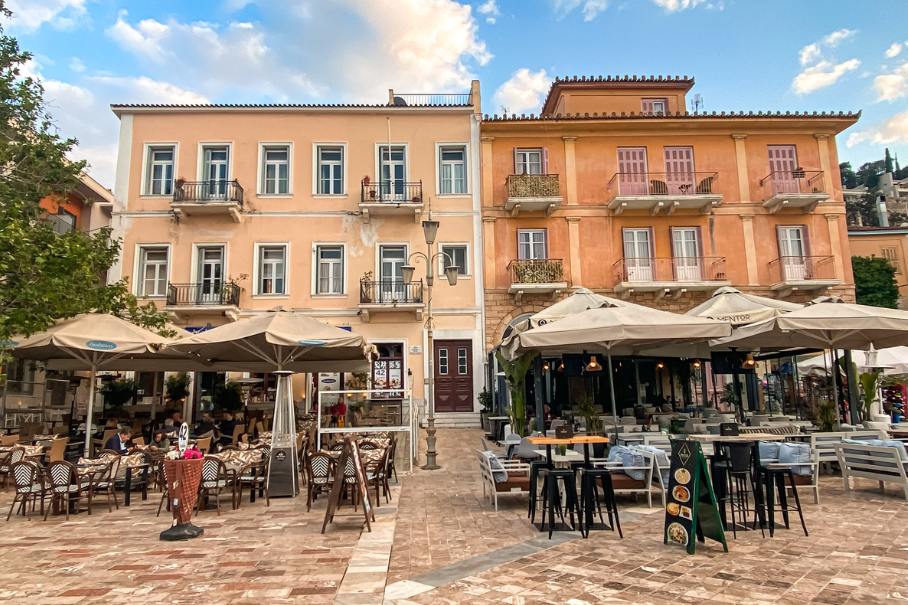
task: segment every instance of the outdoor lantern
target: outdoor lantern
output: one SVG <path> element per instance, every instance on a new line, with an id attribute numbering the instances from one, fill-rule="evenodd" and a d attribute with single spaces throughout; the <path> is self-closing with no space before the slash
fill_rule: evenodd
<path id="1" fill-rule="evenodd" d="M 445 268 L 445 274 L 447 278 L 449 285 L 454 286 L 457 284 L 459 267 L 455 265 L 452 265 Z"/>
<path id="2" fill-rule="evenodd" d="M 559 363 L 557 370 L 563 372 L 565 368 L 563 358 Z"/>
<path id="3" fill-rule="evenodd" d="M 743 363 L 742 366 L 746 368 L 751 368 L 755 366 L 755 361 L 752 353 L 748 353 L 745 358 Z"/>
<path id="4" fill-rule="evenodd" d="M 414 275 L 415 267 L 411 265 L 403 265 L 401 268 L 401 272 L 402 278 L 404 283 L 408 283 L 412 282 Z"/>
<path id="5" fill-rule="evenodd" d="M 432 245 L 435 241 L 439 225 L 439 222 L 434 220 L 423 220 L 422 225 L 425 236 L 425 240 L 428 245 Z"/>
<path id="6" fill-rule="evenodd" d="M 602 371 L 602 366 L 598 361 L 596 356 L 592 355 L 589 362 L 585 368 L 587 372 L 598 372 Z"/>
<path id="7" fill-rule="evenodd" d="M 542 368 L 545 371 L 549 371 L 550 369 L 550 365 L 548 360 L 544 361 Z"/>
<path id="8" fill-rule="evenodd" d="M 665 364 L 664 363 L 662 360 L 659 360 L 656 364 L 655 368 L 659 370 L 663 369 Z"/>
<path id="9" fill-rule="evenodd" d="M 701 367 L 701 363 L 699 359 L 695 359 L 692 364 L 692 367 L 695 369 L 699 370 Z"/>

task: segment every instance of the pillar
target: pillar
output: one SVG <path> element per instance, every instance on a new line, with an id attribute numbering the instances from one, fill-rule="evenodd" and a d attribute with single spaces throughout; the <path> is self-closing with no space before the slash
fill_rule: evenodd
<path id="1" fill-rule="evenodd" d="M 493 174 L 494 170 L 492 154 L 492 143 L 495 137 L 487 136 L 481 136 L 481 165 L 483 168 L 481 172 L 482 187 L 481 192 L 482 198 L 481 207 L 493 207 L 494 201 Z"/>
<path id="2" fill-rule="evenodd" d="M 497 281 L 498 259 L 496 250 L 495 229 L 495 217 L 487 216 L 482 218 L 483 228 L 484 260 L 484 282 L 487 289 L 495 289 L 497 286 Z"/>
<path id="3" fill-rule="evenodd" d="M 749 186 L 749 176 L 745 142 L 748 135 L 736 133 L 731 135 L 734 141 L 739 195 L 739 201 L 743 202 L 747 202 L 751 201 Z"/>
<path id="4" fill-rule="evenodd" d="M 814 135 L 817 140 L 820 164 L 820 167 L 823 172 L 823 177 L 824 191 L 831 196 L 834 190 L 833 172 L 830 162 L 829 146 L 828 142 L 831 135 L 824 133 L 818 133 Z"/>
<path id="5" fill-rule="evenodd" d="M 568 223 L 569 237 L 569 258 L 570 264 L 571 286 L 578 287 L 582 285 L 582 263 L 580 237 L 579 229 L 581 217 L 577 216 L 570 216 L 565 219 Z"/>
<path id="6" fill-rule="evenodd" d="M 844 283 L 844 269 L 842 262 L 843 252 L 839 224 L 839 218 L 843 215 L 837 214 L 825 214 L 827 221 L 828 232 L 829 236 L 830 252 L 833 258 L 834 268 L 834 278 Z"/>
<path id="7" fill-rule="evenodd" d="M 577 187 L 576 166 L 575 145 L 576 137 L 565 136 L 561 138 L 564 140 L 565 162 L 565 182 L 567 205 L 574 205 L 578 203 L 577 198 Z"/>
<path id="8" fill-rule="evenodd" d="M 751 215 L 741 215 L 744 245 L 744 254 L 746 263 L 747 277 L 747 283 L 750 285 L 759 285 L 758 261 L 753 222 L 755 216 Z"/>

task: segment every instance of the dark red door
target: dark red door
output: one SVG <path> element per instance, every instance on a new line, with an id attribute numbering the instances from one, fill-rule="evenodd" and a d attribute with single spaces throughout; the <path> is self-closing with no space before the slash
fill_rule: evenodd
<path id="1" fill-rule="evenodd" d="M 472 348 L 472 343 L 468 340 L 444 340 L 435 342 L 435 409 L 439 412 L 473 412 Z"/>

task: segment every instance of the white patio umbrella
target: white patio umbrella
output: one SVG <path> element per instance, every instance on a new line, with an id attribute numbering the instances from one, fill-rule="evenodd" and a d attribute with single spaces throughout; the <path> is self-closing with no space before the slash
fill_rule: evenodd
<path id="1" fill-rule="evenodd" d="M 517 335 L 508 348 L 507 353 L 514 357 L 524 351 L 533 350 L 543 353 L 594 353 L 605 351 L 608 363 L 611 407 L 616 423 L 617 415 L 613 381 L 612 354 L 635 354 L 642 350 L 668 345 L 685 345 L 703 342 L 730 334 L 732 328 L 728 323 L 710 319 L 672 313 L 638 305 L 621 306 L 608 304 L 601 307 L 578 313 L 549 324 L 532 329 Z"/>
<path id="2" fill-rule="evenodd" d="M 119 360 L 129 359 L 142 360 L 154 359 L 159 354 L 159 350 L 172 341 L 167 338 L 112 315 L 88 313 L 61 321 L 49 329 L 18 342 L 12 352 L 15 357 L 52 363 L 69 358 L 76 360 L 79 369 L 90 369 L 90 387 L 86 423 L 86 434 L 84 454 L 87 458 L 90 454 L 91 430 L 93 410 L 96 395 L 95 390 L 96 373 L 99 369 Z"/>
<path id="3" fill-rule="evenodd" d="M 873 353 L 856 350 L 852 351 L 852 361 L 860 368 L 869 367 L 882 368 L 885 375 L 903 374 L 908 373 L 908 346 L 897 346 L 874 351 L 877 359 L 872 359 Z M 833 361 L 829 353 L 823 353 L 798 362 L 798 371 L 804 373 L 822 371 L 827 368 L 832 367 Z"/>
<path id="4" fill-rule="evenodd" d="M 764 320 L 785 313 L 801 309 L 803 305 L 741 292 L 737 289 L 732 287 L 723 287 L 716 290 L 711 297 L 699 305 L 689 310 L 686 314 L 701 317 L 705 317 L 728 322 L 735 326 L 742 325 Z"/>

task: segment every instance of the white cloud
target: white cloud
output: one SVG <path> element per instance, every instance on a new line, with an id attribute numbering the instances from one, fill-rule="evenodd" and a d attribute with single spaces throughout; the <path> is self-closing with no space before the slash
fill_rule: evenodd
<path id="1" fill-rule="evenodd" d="M 878 101 L 892 101 L 908 95 L 908 62 L 905 62 L 891 72 L 879 75 L 874 78 L 874 88 L 878 95 Z"/>
<path id="2" fill-rule="evenodd" d="M 881 145 L 896 143 L 908 143 L 908 110 L 893 116 L 883 123 L 875 126 L 867 130 L 855 132 L 849 135 L 846 144 L 849 148 L 866 141 Z"/>
<path id="3" fill-rule="evenodd" d="M 584 21 L 589 22 L 595 19 L 599 14 L 607 9 L 608 4 L 608 0 L 554 0 L 553 4 L 555 13 L 561 18 L 580 8 L 582 16 Z"/>
<path id="4" fill-rule="evenodd" d="M 494 98 L 495 112 L 501 111 L 503 113 L 523 113 L 533 110 L 537 113 L 541 108 L 542 101 L 550 86 L 552 80 L 544 68 L 534 72 L 526 68 L 520 68 L 512 74 L 511 78 L 505 82 L 495 91 Z"/>
<path id="5" fill-rule="evenodd" d="M 84 72 L 86 68 L 84 62 L 80 58 L 76 57 L 72 57 L 69 62 L 69 67 L 71 71 L 78 73 Z"/>
<path id="6" fill-rule="evenodd" d="M 496 23 L 498 17 L 501 13 L 496 1 L 497 0 L 486 0 L 476 7 L 477 13 L 484 16 L 487 23 L 493 24 Z"/>
<path id="7" fill-rule="evenodd" d="M 858 59 L 852 59 L 836 64 L 826 61 L 822 61 L 803 70 L 795 77 L 792 83 L 792 88 L 796 94 L 801 95 L 809 94 L 823 88 L 833 85 L 845 74 L 858 68 L 861 63 Z"/>
<path id="8" fill-rule="evenodd" d="M 45 22 L 58 29 L 67 29 L 72 27 L 77 19 L 86 14 L 85 0 L 7 0 L 6 7 L 14 13 L 10 25 L 15 29 L 20 29 L 26 31 L 34 31 L 40 28 Z"/>
<path id="9" fill-rule="evenodd" d="M 808 65 L 820 59 L 821 55 L 819 44 L 815 43 L 804 46 L 799 53 L 799 61 L 801 65 Z"/>
<path id="10" fill-rule="evenodd" d="M 886 58 L 894 58 L 898 56 L 902 51 L 905 46 L 901 43 L 897 42 L 893 42 L 887 49 L 884 54 Z"/>
<path id="11" fill-rule="evenodd" d="M 651 0 L 657 5 L 669 12 L 675 12 L 692 8 L 705 3 L 705 0 Z"/>
<path id="12" fill-rule="evenodd" d="M 823 42 L 830 47 L 836 47 L 839 43 L 856 35 L 857 31 L 845 28 L 830 33 L 823 38 Z"/>

